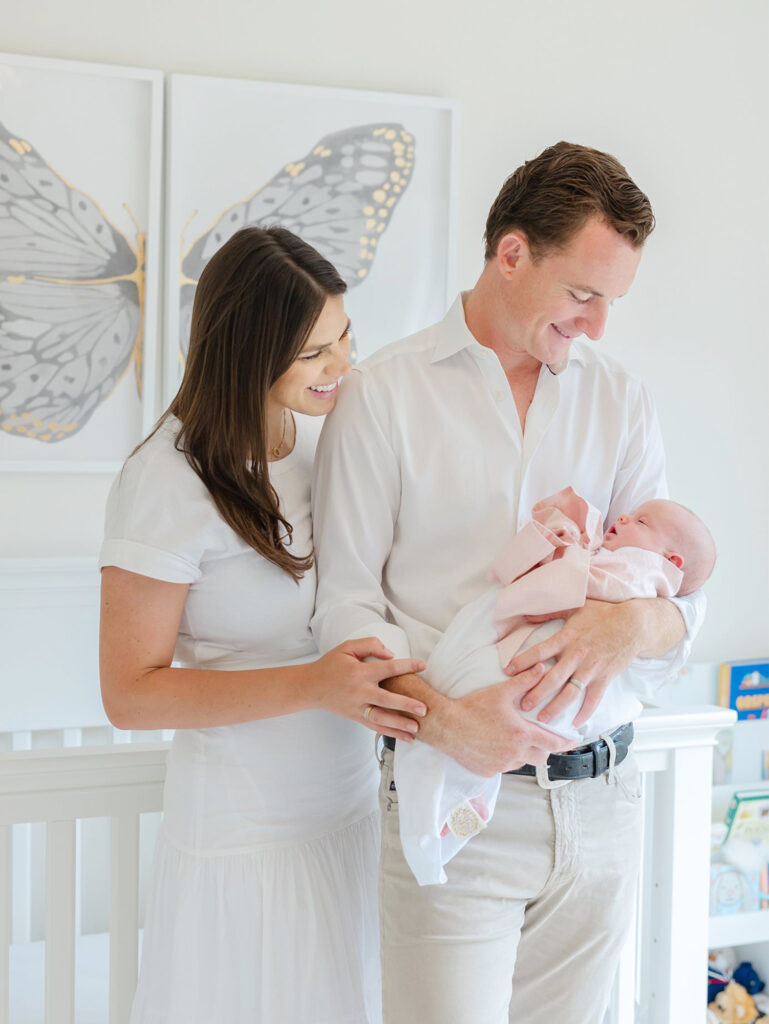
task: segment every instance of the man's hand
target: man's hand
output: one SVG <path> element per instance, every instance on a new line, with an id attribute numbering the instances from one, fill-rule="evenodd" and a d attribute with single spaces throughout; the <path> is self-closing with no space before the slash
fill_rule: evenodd
<path id="1" fill-rule="evenodd" d="M 541 678 L 545 668 L 538 664 L 531 679 L 525 671 L 515 679 L 479 690 L 453 701 L 448 720 L 454 723 L 454 728 L 448 733 L 442 749 L 474 773 L 488 777 L 520 767 L 525 764 L 544 765 L 551 753 L 570 749 L 574 743 L 523 718 L 516 707 L 516 700 L 533 685 L 533 678 Z"/>
<path id="2" fill-rule="evenodd" d="M 612 679 L 629 665 L 635 658 L 661 656 L 677 644 L 684 634 L 683 621 L 675 606 L 662 599 L 638 599 L 615 604 L 588 599 L 583 608 L 560 614 L 568 620 L 556 634 L 515 657 L 504 671 L 515 679 L 535 665 L 554 658 L 555 664 L 521 701 L 521 709 L 528 710 L 557 694 L 537 716 L 539 721 L 548 722 L 579 700 L 580 692 L 576 686 L 564 686 L 572 676 L 587 686 L 584 699 L 573 724 L 578 727 L 594 713 Z"/>
<path id="3" fill-rule="evenodd" d="M 543 666 L 539 663 L 523 672 L 515 679 L 476 691 L 462 698 L 452 699 L 439 693 L 417 675 L 403 675 L 382 684 L 386 689 L 413 697 L 423 702 L 429 708 L 426 717 L 420 720 L 419 739 L 443 751 L 477 774 L 488 777 L 527 764 L 545 764 L 550 753 L 569 749 L 574 743 L 523 718 L 515 706 L 516 700 L 537 684 L 544 674 Z"/>

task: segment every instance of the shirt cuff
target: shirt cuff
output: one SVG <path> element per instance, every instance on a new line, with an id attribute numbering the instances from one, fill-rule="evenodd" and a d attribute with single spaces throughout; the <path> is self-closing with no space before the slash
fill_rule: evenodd
<path id="1" fill-rule="evenodd" d="M 378 638 L 393 654 L 397 658 L 407 658 L 411 657 L 410 647 L 405 632 L 399 627 L 381 620 L 375 620 L 365 626 L 360 628 L 348 635 L 347 640 L 355 640 L 373 636 Z"/>
<path id="2" fill-rule="evenodd" d="M 697 592 L 696 596 L 692 594 L 682 598 L 668 598 L 678 609 L 684 621 L 686 632 L 679 644 L 661 658 L 635 659 L 626 671 L 633 693 L 643 702 L 653 702 L 656 698 L 658 690 L 677 675 L 686 663 L 690 655 L 693 643 L 703 623 L 706 610 L 706 599 L 703 593 Z"/>
<path id="3" fill-rule="evenodd" d="M 99 568 L 114 566 L 147 577 L 171 583 L 190 584 L 196 582 L 201 576 L 200 567 L 182 557 L 138 542 L 121 539 L 107 539 L 102 546 L 99 559 Z"/>

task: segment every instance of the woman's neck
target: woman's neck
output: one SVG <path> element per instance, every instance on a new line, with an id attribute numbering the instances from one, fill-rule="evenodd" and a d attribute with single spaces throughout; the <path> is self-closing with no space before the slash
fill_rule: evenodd
<path id="1" fill-rule="evenodd" d="M 267 420 L 267 442 L 266 446 L 268 462 L 278 461 L 290 453 L 293 448 L 295 440 L 295 423 L 290 410 L 282 405 L 269 409 Z"/>

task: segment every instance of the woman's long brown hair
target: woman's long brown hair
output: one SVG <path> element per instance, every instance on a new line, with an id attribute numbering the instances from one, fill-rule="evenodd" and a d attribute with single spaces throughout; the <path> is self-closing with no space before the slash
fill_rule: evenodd
<path id="1" fill-rule="evenodd" d="M 180 388 L 158 426 L 172 414 L 182 422 L 175 444 L 207 487 L 224 521 L 252 548 L 297 580 L 312 566 L 312 553 L 302 557 L 289 553 L 293 527 L 281 514 L 278 496 L 269 479 L 267 456 L 267 399 L 270 388 L 298 357 L 329 296 L 345 293 L 347 285 L 330 262 L 297 236 L 279 226 L 266 229 L 252 227 L 239 230 L 212 256 L 201 275 L 194 298 L 188 358 Z"/>

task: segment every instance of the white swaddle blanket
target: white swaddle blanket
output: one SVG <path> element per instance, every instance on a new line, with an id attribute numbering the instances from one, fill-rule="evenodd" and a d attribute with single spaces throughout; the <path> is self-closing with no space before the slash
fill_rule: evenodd
<path id="1" fill-rule="evenodd" d="M 610 551 L 599 548 L 603 538 L 600 513 L 569 487 L 533 506 L 533 521 L 512 537 L 492 566 L 493 586 L 457 614 L 429 657 L 423 676 L 430 685 L 449 697 L 458 698 L 506 679 L 503 669 L 516 654 L 556 633 L 563 624 L 562 618 L 532 626 L 523 616 L 543 614 L 581 606 L 587 597 L 610 601 L 623 601 L 635 597 L 673 596 L 681 585 L 682 573 L 659 553 L 631 547 Z M 417 742 L 395 744 L 394 779 L 398 794 L 401 843 L 406 860 L 420 885 L 446 882 L 444 865 L 491 820 L 502 778 L 478 776 L 435 748 Z M 574 741 L 575 746 L 586 744 L 626 720 L 630 683 L 620 676 L 610 686 L 593 716 L 577 728 L 572 725 L 580 704 L 571 705 L 545 727 Z M 647 662 L 655 684 L 667 680 L 666 662 Z M 522 716 L 533 721 L 549 699 Z M 618 719 L 617 705 L 622 704 L 625 718 Z"/>

